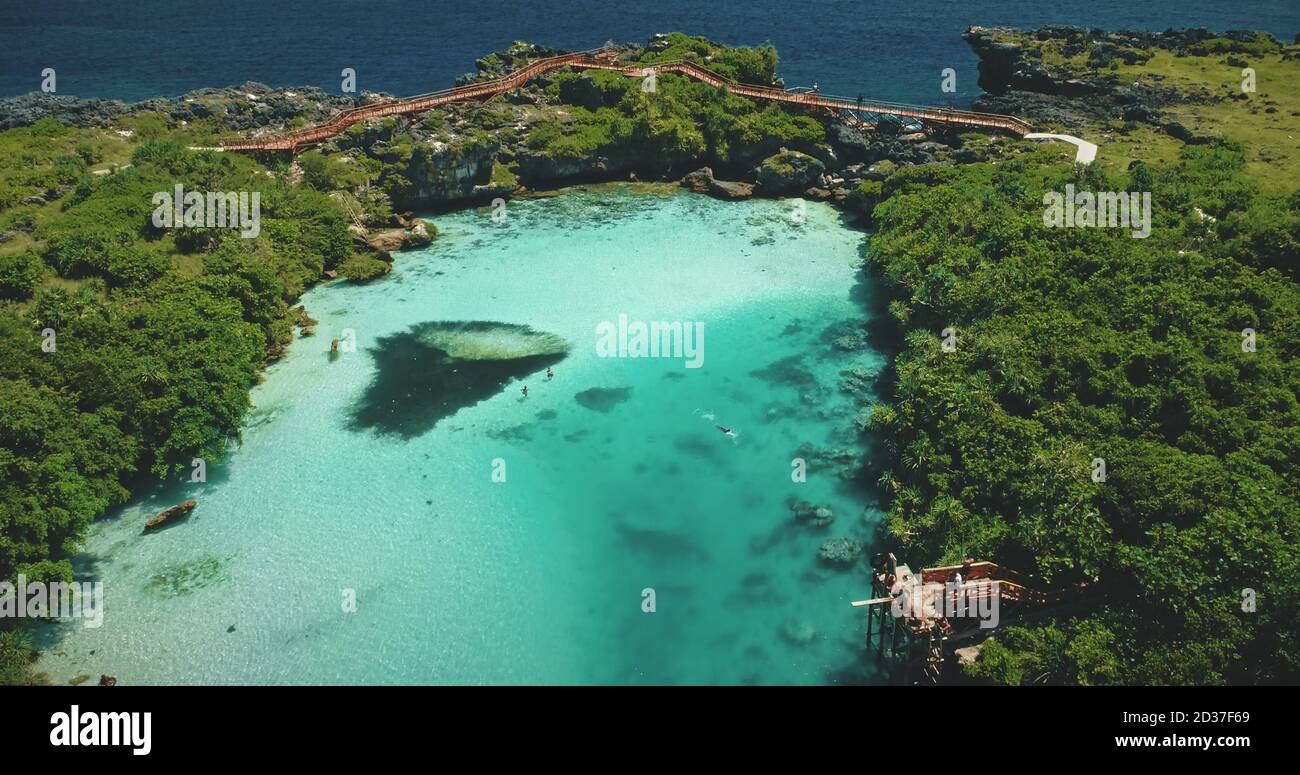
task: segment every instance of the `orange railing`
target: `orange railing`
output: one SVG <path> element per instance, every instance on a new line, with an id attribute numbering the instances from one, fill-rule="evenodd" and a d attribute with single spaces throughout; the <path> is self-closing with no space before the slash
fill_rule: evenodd
<path id="1" fill-rule="evenodd" d="M 341 112 L 323 124 L 294 131 L 228 140 L 221 143 L 222 149 L 233 151 L 296 151 L 340 134 L 353 124 L 366 119 L 422 112 L 449 103 L 489 98 L 516 88 L 549 71 L 565 67 L 611 70 L 633 77 L 645 77 L 654 73 L 678 73 L 746 97 L 821 108 L 903 116 L 953 127 L 1005 131 L 1020 137 L 1030 132 L 1031 127 L 1021 119 L 1003 115 L 873 100 L 859 100 L 814 93 L 793 92 L 771 87 L 738 83 L 695 63 L 684 61 L 625 66 L 614 63 L 612 52 L 588 52 L 565 54 L 538 60 L 505 76 L 399 100 L 392 100 L 355 107 Z"/>

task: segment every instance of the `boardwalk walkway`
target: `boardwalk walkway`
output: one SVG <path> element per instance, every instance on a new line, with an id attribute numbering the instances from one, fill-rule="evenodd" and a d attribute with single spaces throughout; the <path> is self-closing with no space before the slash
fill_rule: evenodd
<path id="1" fill-rule="evenodd" d="M 894 115 L 913 118 L 925 123 L 959 129 L 1006 132 L 1023 138 L 1032 128 L 1023 120 L 1010 116 L 864 99 L 853 99 L 811 92 L 794 92 L 772 87 L 738 83 L 693 62 L 679 61 L 650 64 L 623 65 L 616 62 L 614 52 L 596 51 L 566 54 L 538 60 L 509 74 L 493 79 L 403 99 L 372 103 L 343 111 L 322 124 L 291 132 L 233 139 L 221 143 L 222 149 L 232 151 L 296 151 L 336 136 L 357 122 L 372 118 L 419 113 L 449 103 L 483 100 L 522 86 L 530 80 L 550 71 L 567 67 L 616 71 L 628 76 L 642 78 L 661 73 L 677 73 L 749 98 L 841 111 L 851 111 L 860 116 Z"/>

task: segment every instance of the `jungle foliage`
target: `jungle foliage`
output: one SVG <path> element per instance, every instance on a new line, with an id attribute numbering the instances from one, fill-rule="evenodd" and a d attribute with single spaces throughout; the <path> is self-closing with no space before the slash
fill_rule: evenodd
<path id="1" fill-rule="evenodd" d="M 892 499 L 887 528 L 906 556 L 927 563 L 959 562 L 966 555 L 995 560 L 1054 584 L 1096 578 L 1107 603 L 1079 617 L 1011 630 L 972 669 L 973 678 L 1006 683 L 1263 683 L 1300 677 L 1300 285 L 1300 195 L 1262 197 L 1242 171 L 1246 159 L 1239 145 L 1186 146 L 1176 164 L 1154 168 L 1138 164 L 1126 175 L 1046 161 L 1042 152 L 993 165 L 905 169 L 887 179 L 873 212 L 880 232 L 871 239 L 870 261 L 893 289 L 889 308 L 903 336 L 894 402 L 874 407 L 872 421 L 895 455 L 881 482 Z M 1135 240 L 1125 228 L 1045 228 L 1043 195 L 1071 183 L 1083 191 L 1151 191 L 1154 216 L 1150 238 Z M 955 350 L 942 348 L 943 329 L 955 330 Z M 1095 459 L 1104 459 L 1105 481 L 1094 481 Z M 1255 332 L 1254 351 L 1244 346 L 1247 328 Z"/>

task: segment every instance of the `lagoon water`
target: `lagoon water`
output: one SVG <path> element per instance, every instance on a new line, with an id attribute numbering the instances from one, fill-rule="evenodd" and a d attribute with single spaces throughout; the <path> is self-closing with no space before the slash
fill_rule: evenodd
<path id="1" fill-rule="evenodd" d="M 97 630 L 70 623 L 50 631 L 41 667 L 56 683 L 106 672 L 126 683 L 823 683 L 872 680 L 861 650 L 864 620 L 849 602 L 869 595 L 865 561 L 841 570 L 818 562 L 817 548 L 830 537 L 870 538 L 881 516 L 864 487 L 847 482 L 825 451 L 865 453 L 852 423 L 866 398 L 841 389 L 845 369 L 879 372 L 886 359 L 862 343 L 873 305 L 862 265 L 863 236 L 828 205 L 787 201 L 727 203 L 665 187 L 605 185 L 510 204 L 502 223 L 483 208 L 435 217 L 441 233 L 429 249 L 399 254 L 392 276 L 366 287 L 336 282 L 310 291 L 302 300 L 320 325 L 266 373 L 238 450 L 207 468 L 207 483 L 175 482 L 96 523 L 76 575 L 105 582 L 105 624 Z M 682 358 L 599 358 L 596 328 L 622 314 L 633 320 L 703 322 L 703 366 L 687 369 Z M 492 364 L 464 357 L 490 346 L 568 345 L 567 355 Z M 201 504 L 185 522 L 146 536 L 140 530 L 149 514 L 189 496 Z M 819 529 L 791 517 L 794 498 L 831 507 L 836 520 Z M 330 338 L 355 335 L 357 349 L 330 358 Z M 807 482 L 791 481 L 794 457 L 808 461 Z"/>

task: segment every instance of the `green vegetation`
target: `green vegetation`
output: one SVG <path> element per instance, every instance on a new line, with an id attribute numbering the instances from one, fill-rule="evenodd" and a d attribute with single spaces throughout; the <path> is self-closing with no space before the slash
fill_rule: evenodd
<path id="1" fill-rule="evenodd" d="M 573 84 L 580 79 L 592 79 L 606 106 L 591 110 L 579 106 L 566 109 L 570 115 L 563 121 L 552 119 L 534 128 L 527 139 L 528 146 L 556 159 L 579 158 L 628 145 L 653 169 L 655 160 L 668 161 L 688 159 L 702 163 L 726 164 L 734 159 L 733 149 L 761 146 L 773 149 L 782 145 L 805 147 L 825 141 L 825 128 L 812 117 L 791 112 L 776 103 L 764 105 L 676 74 L 657 75 L 654 93 L 643 91 L 639 81 L 606 70 L 560 73 L 549 88 L 554 95 L 573 103 L 576 99 Z"/>
<path id="2" fill-rule="evenodd" d="M 358 254 L 341 263 L 338 269 L 339 275 L 353 282 L 366 283 L 383 276 L 391 271 L 391 266 L 386 262 L 368 255 Z"/>
<path id="3" fill-rule="evenodd" d="M 1197 135 L 1221 138 L 1241 143 L 1246 150 L 1246 172 L 1268 193 L 1285 193 L 1295 189 L 1295 181 L 1300 179 L 1300 138 L 1296 132 L 1300 114 L 1300 91 L 1295 88 L 1300 78 L 1300 46 L 1287 46 L 1287 53 L 1278 53 L 1273 41 L 1256 54 L 1233 48 L 1242 58 L 1231 56 L 1179 56 L 1158 50 L 1144 65 L 1121 65 L 1116 73 L 1123 81 L 1159 79 L 1159 84 L 1191 94 L 1204 94 L 1208 96 L 1163 109 L 1168 121 L 1177 121 Z M 1132 155 L 1147 154 L 1144 146 L 1157 141 L 1166 146 L 1165 157 L 1175 155 L 1178 141 L 1165 136 L 1133 139 L 1115 138 L 1127 144 L 1140 143 Z M 1255 92 L 1242 92 L 1243 64 L 1255 70 Z M 1115 154 L 1115 164 L 1125 163 L 1126 152 Z"/>
<path id="4" fill-rule="evenodd" d="M 47 121 L 0 134 L 0 148 L 18 148 L 23 167 L 7 162 L 0 174 L 0 190 L 7 191 L 0 220 L 26 237 L 0 245 L 0 445 L 0 578 L 13 579 L 19 572 L 32 580 L 71 580 L 68 558 L 94 517 L 128 497 L 128 489 L 142 473 L 165 478 L 188 468 L 193 457 L 218 460 L 236 438 L 249 403 L 248 390 L 267 358 L 275 356 L 293 336 L 288 304 L 329 270 L 354 259 L 347 214 L 336 200 L 308 185 L 290 185 L 285 170 L 273 171 L 241 155 L 189 151 L 170 137 L 136 141 L 129 157 L 124 159 L 121 135 L 101 130 L 73 130 Z M 190 191 L 257 191 L 261 197 L 261 235 L 247 240 L 230 228 L 157 229 L 151 222 L 154 192 L 171 192 L 178 183 Z M 0 683 L 25 674 L 30 643 L 12 631 L 0 631 Z M 86 161 L 110 158 L 123 169 L 101 177 L 89 173 Z M 23 200 L 62 186 L 45 204 L 22 205 Z"/>
<path id="5" fill-rule="evenodd" d="M 906 555 L 938 564 L 975 554 L 1058 583 L 1097 576 L 1110 603 L 1074 619 L 1013 629 L 972 669 L 972 678 L 1002 682 L 1156 683 L 1252 683 L 1295 680 L 1300 673 L 1300 359 L 1300 194 L 1262 195 L 1246 170 L 1246 152 L 1237 144 L 1185 147 L 1173 164 L 1139 165 L 1122 177 L 1101 167 L 1077 168 L 1045 150 L 994 165 L 902 170 L 885 181 L 869 258 L 892 286 L 891 312 L 903 331 L 894 403 L 875 407 L 871 420 L 894 452 L 894 464 L 880 479 L 893 499 L 887 527 Z M 1154 222 L 1150 239 L 1132 239 L 1126 229 L 1044 228 L 1043 194 L 1071 184 L 1092 191 L 1152 191 Z M 950 326 L 958 332 L 955 352 L 943 352 L 939 333 Z M 1257 351 L 1244 353 L 1242 330 L 1257 331 Z M 1107 479 L 1093 482 L 1093 458 L 1105 459 Z M 1243 611 L 1244 590 L 1254 590 L 1257 611 Z"/>
<path id="6" fill-rule="evenodd" d="M 112 129 L 70 128 L 50 119 L 0 133 L 0 323 L 0 523 L 0 579 L 70 580 L 69 552 L 74 551 L 92 519 L 128 497 L 129 489 L 145 477 L 168 477 L 188 468 L 194 456 L 213 462 L 236 440 L 249 403 L 248 390 L 266 361 L 277 356 L 293 337 L 289 304 L 331 270 L 359 282 L 386 274 L 389 264 L 355 251 L 348 226 L 354 220 L 387 224 L 393 213 L 385 192 L 364 184 L 377 174 L 379 163 L 304 154 L 295 167 L 268 167 L 247 156 L 186 150 L 225 133 L 213 119 L 181 125 L 159 113 L 143 113 L 123 118 Z M 196 227 L 161 229 L 152 225 L 155 192 L 173 192 L 178 183 L 187 191 L 258 192 L 262 230 L 256 238 L 242 238 L 235 229 Z M 31 640 L 8 620 L 0 624 L 0 684 L 30 680 Z"/>
<path id="7" fill-rule="evenodd" d="M 993 39 L 1021 46 L 1030 60 L 1039 62 L 1054 72 L 1080 78 L 1177 90 L 1184 98 L 1159 109 L 1163 121 L 1180 123 L 1194 135 L 1240 142 L 1247 149 L 1246 170 L 1266 193 L 1288 193 L 1300 177 L 1300 141 L 1295 132 L 1300 111 L 1300 44 L 1282 45 L 1263 32 L 1241 41 L 1219 36 L 1189 45 L 1185 50 L 1137 49 L 1126 46 L 1054 39 L 1041 40 L 1024 32 L 1003 29 L 992 32 Z M 1098 137 L 1105 150 L 1097 162 L 1119 173 L 1133 160 L 1174 162 L 1182 142 L 1149 124 L 1131 125 L 1121 121 L 1110 121 L 1087 127 L 1043 127 L 1071 131 L 1086 137 Z M 1243 90 L 1246 67 L 1254 71 L 1254 90 Z"/>
<path id="8" fill-rule="evenodd" d="M 21 629 L 0 630 L 0 686 L 9 685 L 19 685 L 44 682 L 41 677 L 32 675 L 29 671 L 37 656 L 30 633 Z"/>
<path id="9" fill-rule="evenodd" d="M 0 147 L 8 151 L 0 165 L 0 228 L 19 236 L 0 245 L 0 425 L 0 579 L 23 574 L 32 580 L 70 580 L 68 557 L 94 517 L 128 497 L 128 489 L 144 472 L 163 478 L 187 469 L 194 456 L 216 461 L 238 435 L 251 386 L 266 359 L 276 356 L 293 336 L 288 304 L 330 269 L 360 280 L 375 276 L 373 258 L 354 255 L 345 206 L 321 190 L 356 184 L 365 171 L 309 154 L 303 160 L 304 185 L 292 185 L 286 170 L 270 170 L 245 156 L 186 151 L 180 139 L 190 128 L 168 127 L 149 115 L 134 117 L 132 139 L 108 130 L 66 128 L 50 120 L 0 134 Z M 153 195 L 179 185 L 190 191 L 257 191 L 261 197 L 261 235 L 247 240 L 228 228 L 158 229 L 152 225 Z M 20 631 L 0 631 L 0 683 L 25 680 L 31 644 Z M 364 190 L 349 202 L 353 211 L 391 215 L 385 199 Z M 87 166 L 109 160 L 120 171 L 93 176 Z"/>
<path id="10" fill-rule="evenodd" d="M 914 565 L 988 557 L 1051 582 L 1097 577 L 1110 603 L 1070 618 L 1010 628 L 986 645 L 969 678 L 994 683 L 1253 683 L 1296 679 L 1300 671 L 1300 285 L 1300 195 L 1295 190 L 1300 153 L 1291 135 L 1300 62 L 1260 40 L 1228 46 L 1207 40 L 1201 56 L 1137 55 L 1104 64 L 1119 79 L 1159 75 L 1176 88 L 1239 86 L 1239 67 L 1218 61 L 1225 54 L 1259 56 L 1260 92 L 1243 100 L 1194 102 L 1169 109 L 1197 133 L 1224 136 L 1226 142 L 1190 147 L 1144 126 L 1104 141 L 1098 164 L 1077 169 L 1063 147 L 1008 154 L 995 163 L 900 169 L 875 165 L 888 179 L 861 183 L 854 201 L 878 224 L 869 259 L 891 287 L 890 311 L 901 331 L 895 401 L 874 407 L 870 420 L 893 454 L 881 482 L 892 500 L 887 528 Z M 185 150 L 222 134 L 214 119 L 180 127 L 156 112 L 130 116 L 112 130 L 69 129 L 49 119 L 0 136 L 0 295 L 0 578 L 70 579 L 68 559 L 94 517 L 123 500 L 141 476 L 172 477 L 197 456 L 213 462 L 239 434 L 253 380 L 293 337 L 290 304 L 328 270 L 359 283 L 387 274 L 389 263 L 354 250 L 349 224 L 378 224 L 464 159 L 491 159 L 490 185 L 507 189 L 519 183 L 513 157 L 494 155 L 527 126 L 526 149 L 559 162 L 636 153 L 639 170 L 680 163 L 753 165 L 783 146 L 803 149 L 826 140 L 819 120 L 670 74 L 659 74 L 654 92 L 615 72 L 558 73 L 546 87 L 552 103 L 511 109 L 497 103 L 469 113 L 433 112 L 421 120 L 437 143 L 417 142 L 392 119 L 352 126 L 335 148 L 271 169 L 245 156 Z M 1150 239 L 1132 239 L 1126 229 L 1045 229 L 1042 196 L 1071 183 L 1080 189 L 1152 191 L 1155 217 Z M 187 190 L 260 192 L 261 235 L 247 240 L 228 229 L 152 227 L 152 195 L 180 184 Z M 728 49 L 675 32 L 638 61 L 692 60 L 741 82 L 772 83 L 778 58 L 771 47 Z M 0 630 L 0 684 L 30 680 L 31 640 L 22 632 Z M 159 593 L 182 594 L 220 573 L 219 561 L 203 558 L 150 579 Z M 1048 47 L 1044 60 L 1087 68 L 1093 53 Z M 521 46 L 481 62 L 485 70 L 513 66 L 532 49 Z M 939 331 L 956 328 L 956 351 L 941 350 Z M 1245 328 L 1258 332 L 1255 352 L 1241 350 Z M 1107 479 L 1094 483 L 1092 459 L 1106 460 Z M 1243 590 L 1254 590 L 1257 611 L 1242 610 Z M 1000 147 L 1013 141 L 972 139 L 971 146 Z"/>
<path id="11" fill-rule="evenodd" d="M 682 60 L 694 62 L 730 79 L 742 83 L 758 85 L 771 85 L 774 81 L 778 58 L 776 49 L 770 45 L 755 47 L 726 47 L 711 43 L 706 38 L 675 32 L 665 36 L 662 47 L 657 50 L 646 50 L 641 52 L 635 61 L 649 64 Z"/>

